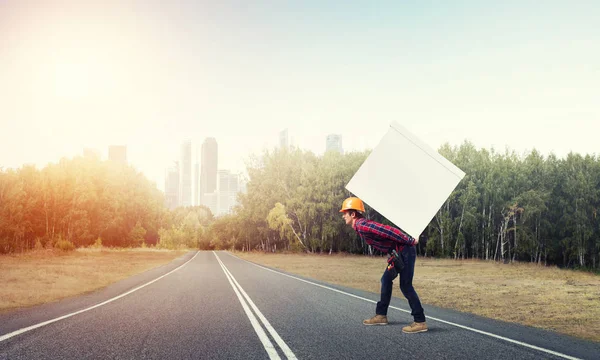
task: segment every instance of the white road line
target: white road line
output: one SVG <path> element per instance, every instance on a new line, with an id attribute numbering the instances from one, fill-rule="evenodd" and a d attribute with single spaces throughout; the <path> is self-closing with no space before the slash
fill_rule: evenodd
<path id="1" fill-rule="evenodd" d="M 274 346 L 258 322 L 258 321 L 254 315 L 251 311 L 233 282 L 224 265 L 214 251 L 213 252 L 218 262 L 225 274 L 240 302 L 255 331 L 268 354 L 270 359 L 281 360 Z"/>
<path id="2" fill-rule="evenodd" d="M 237 286 L 244 297 L 262 322 L 263 324 L 279 346 L 289 360 L 297 360 L 296 356 L 279 335 L 262 313 L 257 307 L 233 276 L 229 271 L 224 265 L 222 265 Z M 215 253 L 220 262 L 221 261 Z"/>
<path id="3" fill-rule="evenodd" d="M 443 323 L 461 328 L 470 331 L 502 340 L 508 342 L 556 356 L 571 360 L 582 360 L 582 359 L 551 350 L 515 340 L 491 333 L 466 326 L 444 320 L 429 316 L 426 318 Z M 373 300 L 365 298 L 349 293 L 333 288 L 316 283 L 277 271 L 240 258 L 230 253 L 227 253 L 231 256 L 249 263 L 253 265 L 275 273 L 289 277 L 309 284 L 323 288 L 346 295 L 352 297 L 376 304 L 377 302 Z M 411 314 L 411 311 L 405 310 L 391 305 L 390 308 Z"/>
<path id="4" fill-rule="evenodd" d="M 194 259 L 198 255 L 197 251 L 196 254 L 189 260 L 175 269 L 147 283 L 137 287 L 127 292 L 117 296 L 98 304 L 79 311 L 75 312 L 53 319 L 24 328 L 15 331 L 4 335 L 0 336 L 0 342 L 21 334 L 67 318 L 71 317 L 107 304 L 128 295 L 153 283 L 163 278 L 180 269 Z"/>

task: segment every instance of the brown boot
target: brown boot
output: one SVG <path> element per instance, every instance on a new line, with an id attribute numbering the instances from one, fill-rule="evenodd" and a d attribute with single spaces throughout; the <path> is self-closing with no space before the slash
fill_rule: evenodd
<path id="1" fill-rule="evenodd" d="M 369 319 L 364 320 L 363 323 L 365 325 L 387 325 L 388 323 L 387 316 L 381 315 L 375 315 L 375 316 Z"/>
<path id="2" fill-rule="evenodd" d="M 428 329 L 426 322 L 413 322 L 413 323 L 405 327 L 401 330 L 405 333 L 413 333 L 426 332 Z"/>

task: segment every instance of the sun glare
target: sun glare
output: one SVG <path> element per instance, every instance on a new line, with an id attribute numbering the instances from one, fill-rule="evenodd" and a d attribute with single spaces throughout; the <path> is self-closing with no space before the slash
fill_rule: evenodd
<path id="1" fill-rule="evenodd" d="M 52 89 L 55 96 L 61 99 L 68 100 L 78 100 L 89 96 L 96 89 L 100 86 L 101 77 L 95 76 L 94 72 L 99 70 L 88 63 L 67 61 L 68 62 L 57 62 L 53 69 Z"/>
<path id="2" fill-rule="evenodd" d="M 45 47 L 44 53 L 49 54 L 47 63 L 41 67 L 41 78 L 45 80 L 43 85 L 49 96 L 55 100 L 72 101 L 79 101 L 103 98 L 113 96 L 115 77 L 120 74 L 115 73 L 116 68 L 111 56 L 121 49 L 107 47 L 105 39 L 90 38 L 85 41 L 75 37 L 65 35 L 56 39 L 54 44 Z"/>

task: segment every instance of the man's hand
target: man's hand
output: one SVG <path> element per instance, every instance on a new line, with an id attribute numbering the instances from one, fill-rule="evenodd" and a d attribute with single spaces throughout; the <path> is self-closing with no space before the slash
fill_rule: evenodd
<path id="1" fill-rule="evenodd" d="M 417 238 L 415 238 L 414 241 L 415 241 L 414 245 L 417 245 L 419 243 L 419 239 Z"/>

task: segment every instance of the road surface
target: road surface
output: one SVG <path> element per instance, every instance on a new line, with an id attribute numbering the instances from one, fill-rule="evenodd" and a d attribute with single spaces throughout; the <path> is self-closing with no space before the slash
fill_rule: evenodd
<path id="1" fill-rule="evenodd" d="M 242 260 L 225 251 L 189 252 L 171 263 L 117 283 L 94 293 L 0 315 L 0 359 L 394 359 L 600 359 L 600 344 L 533 328 L 505 323 L 458 312 L 425 306 L 429 332 L 416 334 L 403 334 L 401 328 L 412 321 L 407 302 L 394 297 L 388 314 L 389 326 L 362 326 L 362 319 L 373 316 L 378 294 L 338 286 L 281 272 Z M 399 293 L 396 279 L 394 292 Z"/>

